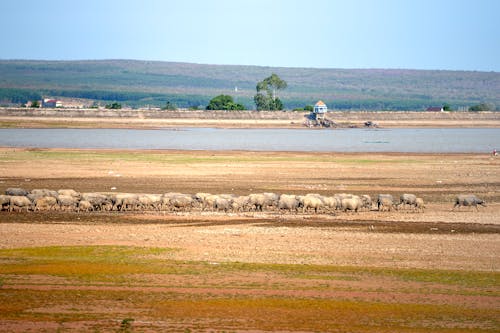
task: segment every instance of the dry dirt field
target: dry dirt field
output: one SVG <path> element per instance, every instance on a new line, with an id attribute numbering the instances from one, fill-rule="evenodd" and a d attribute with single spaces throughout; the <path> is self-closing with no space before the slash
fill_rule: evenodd
<path id="1" fill-rule="evenodd" d="M 368 154 L 262 152 L 72 150 L 1 148 L 0 153 L 0 192 L 10 187 L 62 189 L 71 188 L 80 191 L 155 193 L 175 192 L 192 193 L 201 192 L 247 194 L 261 192 L 332 195 L 336 193 L 370 194 L 389 193 L 398 196 L 403 193 L 415 193 L 427 202 L 424 213 L 406 211 L 321 214 L 281 214 L 274 212 L 229 214 L 204 212 L 154 213 L 61 213 L 0 213 L 0 331 L 65 332 L 148 332 L 165 331 L 188 332 L 318 332 L 499 332 L 500 325 L 500 158 L 478 154 Z M 487 208 L 452 210 L 454 196 L 471 192 L 486 200 Z"/>

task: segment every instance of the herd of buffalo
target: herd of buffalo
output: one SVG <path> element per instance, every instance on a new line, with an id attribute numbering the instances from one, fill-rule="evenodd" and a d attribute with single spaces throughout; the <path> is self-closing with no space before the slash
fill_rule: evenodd
<path id="1" fill-rule="evenodd" d="M 424 211 L 424 201 L 413 194 L 402 194 L 397 201 L 391 194 L 379 194 L 375 201 L 368 195 L 337 194 L 332 196 L 325 196 L 318 194 L 297 195 L 268 193 L 259 193 L 242 196 L 223 194 L 198 193 L 194 195 L 179 193 L 151 194 L 117 193 L 80 193 L 71 189 L 63 189 L 56 191 L 45 189 L 34 189 L 30 191 L 20 188 L 8 188 L 4 195 L 0 195 L 0 211 L 74 211 L 78 212 L 101 211 L 189 211 L 193 210 L 210 211 L 239 212 L 273 210 L 283 212 L 303 212 L 326 213 L 338 210 L 343 211 L 358 211 L 376 209 L 380 211 L 389 211 L 393 209 L 411 209 L 417 211 Z M 485 206 L 485 202 L 473 194 L 456 196 L 454 209 L 461 206 L 471 206 L 477 209 L 477 205 Z"/>

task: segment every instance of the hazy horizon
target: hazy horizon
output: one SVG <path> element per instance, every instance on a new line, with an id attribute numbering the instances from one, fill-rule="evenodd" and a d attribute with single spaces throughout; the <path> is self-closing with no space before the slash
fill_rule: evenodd
<path id="1" fill-rule="evenodd" d="M 297 66 L 277 66 L 255 65 L 233 64 L 197 63 L 195 62 L 179 61 L 157 60 L 151 59 L 150 60 L 140 59 L 112 58 L 92 59 L 37 59 L 21 58 L 13 59 L 0 58 L 0 61 L 22 61 L 45 62 L 77 62 L 122 61 L 145 62 L 157 62 L 172 63 L 196 65 L 221 66 L 231 66 L 238 67 L 243 66 L 248 67 L 271 68 L 281 68 L 304 69 L 314 69 L 337 70 L 391 70 L 398 71 L 396 70 L 413 71 L 438 71 L 461 72 L 482 72 L 489 73 L 487 72 L 500 73 L 500 71 L 490 70 L 478 70 L 446 69 L 429 69 L 407 68 L 374 68 L 376 67 L 357 68 L 324 67 L 317 67 L 309 66 L 311 67 Z"/>
<path id="2" fill-rule="evenodd" d="M 437 0 L 407 1 L 383 0 L 379 1 L 359 0 L 353 1 L 303 0 L 249 1 L 210 0 L 204 1 L 188 0 L 181 2 L 173 1 L 97 0 L 79 1 L 49 0 L 45 1 L 23 0 L 5 0 L 0 2 L 0 9 L 4 15 L 0 23 L 0 33 L 4 46 L 0 52 L 0 60 L 104 60 L 113 59 L 178 62 L 201 64 L 274 67 L 347 69 L 402 69 L 500 72 L 500 26 L 497 22 L 497 14 L 500 10 L 500 2 L 492 0 L 465 1 Z"/>

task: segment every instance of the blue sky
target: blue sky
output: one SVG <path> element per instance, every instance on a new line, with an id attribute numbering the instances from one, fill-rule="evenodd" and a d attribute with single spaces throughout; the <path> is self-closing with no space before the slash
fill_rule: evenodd
<path id="1" fill-rule="evenodd" d="M 58 60 L 89 59 L 131 59 L 173 61 L 213 64 L 231 64 L 294 67 L 344 68 L 395 68 L 500 71 L 500 1 L 494 0 L 353 0 L 349 1 L 319 0 L 163 0 L 44 0 L 0 0 L 0 38 L 1 42 L 0 59 L 35 59 Z"/>

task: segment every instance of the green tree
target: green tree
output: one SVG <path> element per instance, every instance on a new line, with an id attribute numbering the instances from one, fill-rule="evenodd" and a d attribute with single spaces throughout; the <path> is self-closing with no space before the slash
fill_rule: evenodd
<path id="1" fill-rule="evenodd" d="M 235 103 L 232 97 L 228 95 L 218 95 L 210 100 L 209 104 L 207 105 L 206 110 L 245 110 L 245 109 L 244 105 L 237 103 Z"/>
<path id="2" fill-rule="evenodd" d="M 254 102 L 256 105 L 258 111 L 265 110 L 270 110 L 270 103 L 271 99 L 266 95 L 263 94 L 259 92 L 254 97 Z"/>
<path id="3" fill-rule="evenodd" d="M 315 108 L 311 105 L 306 105 L 304 108 L 305 111 L 310 111 L 311 113 L 314 109 Z"/>
<path id="4" fill-rule="evenodd" d="M 108 109 L 121 109 L 122 107 L 122 105 L 120 103 L 114 102 L 113 103 L 105 105 L 105 108 Z"/>
<path id="5" fill-rule="evenodd" d="M 254 97 L 254 101 L 258 110 L 283 110 L 283 104 L 277 96 L 276 91 L 284 89 L 288 86 L 287 85 L 286 81 L 282 80 L 279 76 L 273 73 L 272 75 L 257 83 L 256 87 L 257 93 Z"/>
<path id="6" fill-rule="evenodd" d="M 272 96 L 273 100 L 277 98 L 276 95 L 276 90 L 281 90 L 286 88 L 287 87 L 287 83 L 283 80 L 273 73 L 271 76 L 265 79 L 264 80 L 269 88 L 272 89 Z"/>
<path id="7" fill-rule="evenodd" d="M 38 100 L 35 100 L 31 101 L 31 107 L 34 108 L 39 108 L 40 106 L 40 104 Z"/>
<path id="8" fill-rule="evenodd" d="M 489 111 L 494 110 L 494 107 L 493 107 L 486 103 L 482 103 L 469 107 L 469 111 L 476 111 L 474 112 L 481 111 Z"/>
<path id="9" fill-rule="evenodd" d="M 277 98 L 272 99 L 270 103 L 270 110 L 283 110 L 284 107 L 283 104 L 280 99 L 276 97 Z"/>

